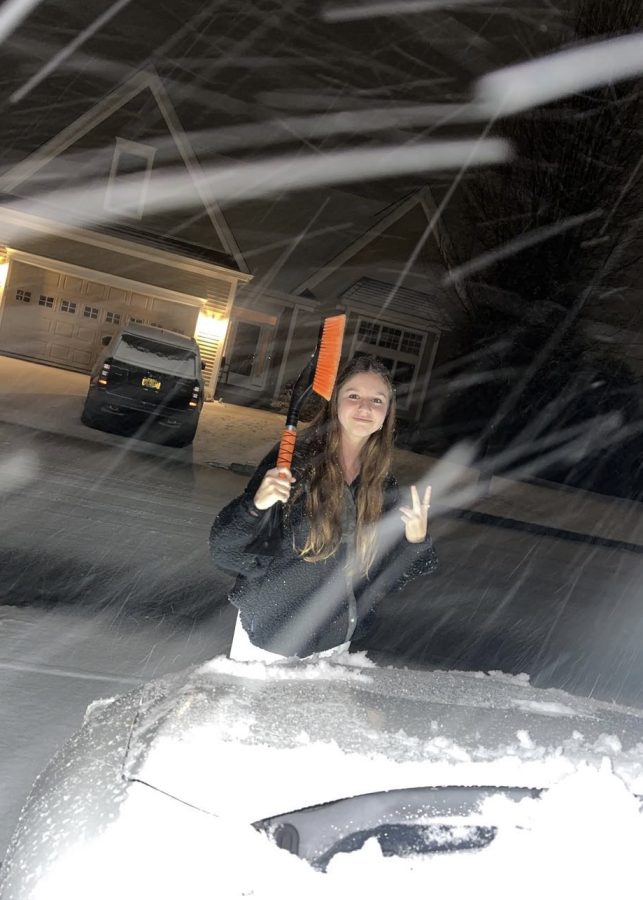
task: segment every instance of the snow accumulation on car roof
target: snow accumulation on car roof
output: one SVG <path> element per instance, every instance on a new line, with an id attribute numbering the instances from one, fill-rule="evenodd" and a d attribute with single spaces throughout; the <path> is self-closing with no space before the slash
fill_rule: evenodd
<path id="1" fill-rule="evenodd" d="M 643 794 L 643 712 L 531 686 L 527 676 L 377 668 L 358 653 L 342 659 L 291 664 L 236 663 L 221 657 L 188 672 L 165 678 L 129 695 L 138 715 L 124 772 L 130 786 L 117 818 L 97 836 L 62 854 L 48 872 L 40 897 L 79 900 L 74 885 L 91 883 L 95 900 L 122 896 L 160 900 L 252 897 L 256 900 L 366 896 L 371 900 L 419 900 L 430 895 L 520 900 L 546 896 L 634 896 L 643 831 L 639 794 Z M 497 830 L 494 840 L 486 848 L 401 857 L 387 857 L 374 837 L 356 851 L 335 855 L 324 874 L 279 848 L 251 825 L 264 818 L 344 798 L 397 789 L 450 785 L 537 788 L 539 793 L 516 800 L 501 791 L 490 792 L 467 822 Z M 108 716 L 110 704 L 101 703 L 89 715 Z"/>
<path id="2" fill-rule="evenodd" d="M 482 785 L 548 788 L 590 765 L 596 773 L 610 773 L 633 793 L 643 794 L 643 712 L 531 686 L 527 676 L 377 668 L 351 654 L 346 665 L 321 660 L 311 664 L 271 665 L 216 659 L 197 669 L 179 690 L 174 705 L 153 704 L 134 737 L 128 771 L 133 776 L 214 814 L 239 816 L 248 821 L 357 794 L 429 785 Z M 211 769 L 240 772 L 243 791 L 235 779 L 212 779 Z"/>

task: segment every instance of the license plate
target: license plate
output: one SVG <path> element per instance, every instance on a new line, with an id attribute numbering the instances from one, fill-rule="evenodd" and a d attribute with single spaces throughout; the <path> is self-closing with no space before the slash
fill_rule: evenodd
<path id="1" fill-rule="evenodd" d="M 151 388 L 156 390 L 160 390 L 161 386 L 161 382 L 158 380 L 151 377 L 142 377 L 142 386 L 144 387 Z"/>

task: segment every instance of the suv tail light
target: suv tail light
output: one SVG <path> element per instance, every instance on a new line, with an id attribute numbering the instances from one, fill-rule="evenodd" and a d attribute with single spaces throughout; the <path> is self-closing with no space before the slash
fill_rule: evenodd
<path id="1" fill-rule="evenodd" d="M 98 384 L 105 385 L 108 383 L 108 377 L 111 367 L 110 362 L 105 362 L 103 365 L 98 378 Z"/>
<path id="2" fill-rule="evenodd" d="M 193 388 L 191 398 L 188 405 L 192 408 L 197 408 L 201 389 L 199 384 L 196 384 Z"/>

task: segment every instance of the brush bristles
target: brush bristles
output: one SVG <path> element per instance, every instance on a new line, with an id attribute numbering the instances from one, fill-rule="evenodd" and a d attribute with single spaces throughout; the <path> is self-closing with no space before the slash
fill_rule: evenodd
<path id="1" fill-rule="evenodd" d="M 328 401 L 331 397 L 338 371 L 342 348 L 343 338 L 346 321 L 346 316 L 342 314 L 328 318 L 324 321 L 318 357 L 312 387 L 313 391 Z"/>

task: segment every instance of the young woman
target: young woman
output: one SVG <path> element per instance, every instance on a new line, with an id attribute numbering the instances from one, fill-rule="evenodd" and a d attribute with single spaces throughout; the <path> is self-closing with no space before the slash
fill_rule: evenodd
<path id="1" fill-rule="evenodd" d="M 429 486 L 421 498 L 413 485 L 409 504 L 400 507 L 397 480 L 390 474 L 395 420 L 395 395 L 387 368 L 374 357 L 355 357 L 339 374 L 331 400 L 317 417 L 298 437 L 292 469 L 276 469 L 277 447 L 260 464 L 243 494 L 223 509 L 212 526 L 209 548 L 218 567 L 239 577 L 229 597 L 240 613 L 230 656 L 237 658 L 305 657 L 345 646 L 366 630 L 377 602 L 415 577 L 433 571 L 438 563 L 428 532 Z"/>

